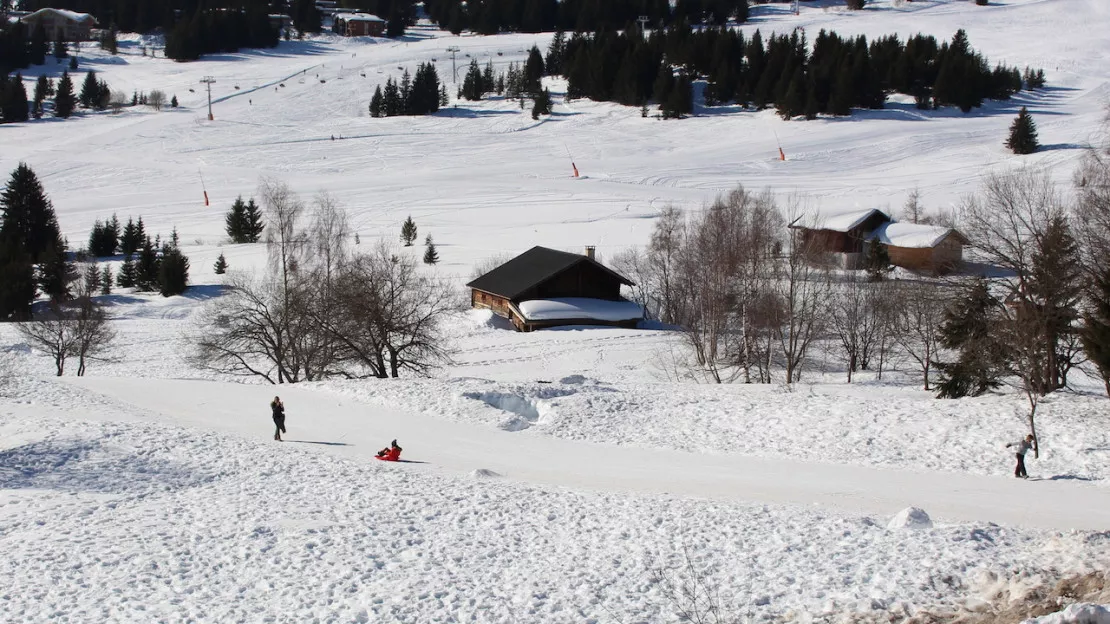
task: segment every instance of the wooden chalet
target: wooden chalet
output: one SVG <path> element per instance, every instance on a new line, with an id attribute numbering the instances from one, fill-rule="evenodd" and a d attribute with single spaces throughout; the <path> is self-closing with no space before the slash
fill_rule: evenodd
<path id="1" fill-rule="evenodd" d="M 585 256 L 537 246 L 519 255 L 467 284 L 471 291 L 471 300 L 473 308 L 484 308 L 510 320 L 519 332 L 549 327 L 571 325 L 611 325 L 635 328 L 644 315 L 640 306 L 620 296 L 621 285 L 634 285 L 631 281 L 595 260 L 592 247 L 587 247 Z"/>
<path id="2" fill-rule="evenodd" d="M 869 242 L 882 244 L 886 247 L 891 264 L 918 272 L 941 274 L 949 273 L 959 268 L 962 263 L 963 246 L 968 243 L 967 238 L 959 232 L 951 228 L 921 224 L 888 222 L 878 227 L 869 237 Z"/>
<path id="3" fill-rule="evenodd" d="M 97 25 L 97 21 L 92 15 L 63 9 L 43 8 L 19 18 L 27 27 L 28 37 L 41 23 L 46 33 L 48 41 L 53 41 L 60 38 L 65 41 L 85 41 L 91 39 L 92 29 Z"/>
<path id="4" fill-rule="evenodd" d="M 345 36 L 385 36 L 387 21 L 374 15 L 359 13 L 335 13 L 333 29 L 337 34 Z"/>
<path id="5" fill-rule="evenodd" d="M 929 225 L 895 222 L 885 213 L 877 209 L 865 209 L 828 215 L 808 222 L 795 221 L 789 227 L 799 232 L 806 252 L 812 259 L 826 261 L 845 269 L 862 269 L 865 265 L 868 245 L 881 244 L 885 246 L 892 265 L 915 271 L 939 274 L 955 270 L 962 262 L 962 251 L 968 240 L 955 229 Z"/>

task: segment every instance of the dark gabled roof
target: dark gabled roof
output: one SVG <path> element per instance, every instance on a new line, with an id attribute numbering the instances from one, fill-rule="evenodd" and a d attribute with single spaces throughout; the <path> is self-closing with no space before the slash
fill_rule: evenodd
<path id="1" fill-rule="evenodd" d="M 591 264 L 608 274 L 621 283 L 629 286 L 634 285 L 631 281 L 587 256 L 536 246 L 488 272 L 467 284 L 467 287 L 497 295 L 509 299 L 513 299 L 533 287 L 582 262 Z"/>

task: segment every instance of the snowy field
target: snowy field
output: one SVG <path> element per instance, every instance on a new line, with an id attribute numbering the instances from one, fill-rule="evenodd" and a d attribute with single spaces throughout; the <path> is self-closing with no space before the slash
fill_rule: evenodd
<path id="1" fill-rule="evenodd" d="M 366 108 L 374 87 L 430 61 L 451 81 L 450 46 L 457 46 L 460 77 L 472 57 L 503 70 L 535 44 L 545 51 L 551 35 L 453 36 L 421 27 L 399 41 L 325 37 L 182 64 L 140 55 L 138 39 L 125 40 L 117 57 L 82 49 L 82 71 L 92 67 L 117 91 L 162 89 L 182 102 L 177 110 L 135 110 L 0 126 L 0 172 L 26 161 L 41 178 L 72 246 L 83 246 L 94 220 L 142 216 L 149 232 L 179 232 L 196 287 L 174 299 L 123 292 L 105 298 L 120 333 L 118 362 L 91 364 L 88 377 L 55 379 L 48 359 L 23 347 L 11 327 L 0 327 L 0 343 L 30 375 L 0 400 L 0 621 L 399 622 L 672 623 L 682 605 L 668 586 L 695 578 L 714 594 L 726 618 L 762 622 L 893 621 L 930 614 L 1006 612 L 1014 623 L 1031 613 L 1013 609 L 1058 581 L 1110 568 L 1110 405 L 1094 384 L 1045 400 L 1037 422 L 1044 453 L 1030 463 L 1031 481 L 1015 481 L 1007 443 L 1023 434 L 1024 398 L 1010 391 L 975 399 L 942 402 L 923 390 L 909 361 L 879 380 L 866 373 L 848 386 L 832 357 L 815 362 L 796 387 L 703 385 L 677 379 L 668 363 L 677 339 L 661 330 L 565 329 L 518 335 L 483 312 L 460 312 L 451 320 L 456 362 L 427 379 L 302 384 L 293 388 L 239 382 L 192 368 L 183 358 L 197 314 L 220 295 L 212 264 L 221 252 L 235 271 L 264 265 L 262 245 L 227 245 L 222 216 L 237 195 L 253 196 L 262 176 L 285 181 L 306 200 L 326 190 L 347 209 L 363 246 L 397 237 L 406 215 L 437 242 L 441 263 L 432 270 L 461 286 L 483 260 L 540 245 L 575 251 L 595 244 L 602 260 L 647 240 L 654 218 L 667 203 L 695 210 L 738 184 L 794 197 L 815 212 L 877 207 L 896 211 L 915 187 L 928 210 L 951 210 L 988 172 L 1042 166 L 1066 189 L 1074 164 L 1098 133 L 1110 96 L 1110 5 L 1100 0 L 877 1 L 863 12 L 845 13 L 824 2 L 804 3 L 798 17 L 778 5 L 758 6 L 744 32 L 834 29 L 842 35 L 931 34 L 946 40 L 960 27 L 989 61 L 1045 69 L 1048 87 L 972 111 L 919 111 L 899 101 L 848 118 L 786 123 L 770 112 L 709 109 L 681 122 L 643 119 L 638 108 L 562 99 L 563 83 L 551 80 L 555 114 L 537 122 L 512 101 L 459 102 L 432 117 L 371 119 Z M 1023 104 L 1034 116 L 1044 150 L 1016 157 L 1003 146 L 1008 127 Z M 289 409 L 288 443 L 272 442 L 267 402 L 277 392 Z M 395 436 L 412 463 L 382 464 L 371 455 Z M 213 122 L 208 121 L 203 76 L 213 76 Z"/>

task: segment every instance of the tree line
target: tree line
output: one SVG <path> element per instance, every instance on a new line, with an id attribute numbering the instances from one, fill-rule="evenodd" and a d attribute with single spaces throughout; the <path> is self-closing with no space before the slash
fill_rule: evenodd
<path id="1" fill-rule="evenodd" d="M 487 35 L 503 32 L 550 32 L 556 30 L 583 32 L 640 29 L 638 19 L 642 16 L 648 17 L 648 26 L 652 28 L 665 27 L 678 22 L 718 25 L 731 21 L 744 22 L 750 16 L 747 0 L 678 0 L 674 3 L 664 0 L 424 0 L 426 14 L 443 29 L 458 34 L 465 30 Z"/>
<path id="2" fill-rule="evenodd" d="M 852 108 L 882 108 L 889 93 L 911 94 L 921 109 L 953 105 L 967 112 L 987 99 L 1007 99 L 1024 87 L 1044 86 L 1043 71 L 1026 69 L 1025 73 L 1001 64 L 992 67 L 982 55 L 971 48 L 966 33 L 959 29 L 950 42 L 939 43 L 934 37 L 919 34 L 903 41 L 893 34 L 870 42 L 863 36 L 847 38 L 821 29 L 811 48 L 803 31 L 771 35 L 766 43 L 758 30 L 748 38 L 740 31 L 727 28 L 693 29 L 685 22 L 643 37 L 639 31 L 575 33 L 568 39 L 558 32 L 548 51 L 547 73 L 562 73 L 568 80 L 567 96 L 641 106 L 652 100 L 661 106 L 664 116 L 680 116 L 692 110 L 692 81 L 706 79 L 705 105 L 735 104 L 760 109 L 772 106 L 786 119 L 801 116 L 811 119 L 820 114 L 849 115 Z"/>
<path id="3" fill-rule="evenodd" d="M 401 115 L 425 115 L 437 112 L 440 107 L 447 104 L 447 94 L 444 86 L 440 83 L 435 66 L 431 63 L 420 63 L 414 78 L 405 70 L 399 83 L 388 77 L 384 90 L 380 85 L 376 88 L 369 104 L 369 112 L 372 117 L 387 117 Z"/>
<path id="4" fill-rule="evenodd" d="M 242 48 L 258 48 L 275 47 L 280 41 L 280 31 L 271 25 L 266 3 L 248 3 L 245 7 L 232 9 L 216 9 L 199 6 L 193 14 L 180 17 L 166 36 L 165 53 L 167 57 L 176 60 L 195 60 L 204 54 L 220 52 L 235 52 Z"/>

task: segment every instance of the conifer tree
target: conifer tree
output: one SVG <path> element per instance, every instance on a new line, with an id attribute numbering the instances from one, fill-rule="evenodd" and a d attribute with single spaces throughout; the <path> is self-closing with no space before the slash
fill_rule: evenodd
<path id="1" fill-rule="evenodd" d="M 133 219 L 129 217 L 126 226 L 124 226 L 120 239 L 120 251 L 125 255 L 130 256 L 136 253 L 142 242 L 143 235 Z"/>
<path id="2" fill-rule="evenodd" d="M 381 117 L 383 113 L 383 97 L 381 87 L 379 84 L 375 89 L 375 91 L 369 103 L 369 114 L 375 118 Z"/>
<path id="3" fill-rule="evenodd" d="M 893 268 L 886 245 L 876 240 L 872 240 L 868 246 L 868 252 L 865 261 L 865 269 L 869 277 L 870 281 L 881 281 Z"/>
<path id="4" fill-rule="evenodd" d="M 402 114 L 403 110 L 403 101 L 400 94 L 400 89 L 396 83 L 391 78 L 387 78 L 387 80 L 383 94 L 383 110 L 386 117 L 396 116 Z"/>
<path id="5" fill-rule="evenodd" d="M 999 386 L 1003 367 L 999 351 L 992 338 L 992 324 L 998 316 L 992 313 L 998 303 L 991 294 L 986 280 L 980 278 L 958 299 L 946 310 L 941 332 L 941 345 L 945 348 L 958 351 L 957 361 L 950 363 L 936 362 L 940 380 L 936 387 L 938 391 L 938 398 L 958 398 L 966 396 L 978 396 L 991 389 Z"/>
<path id="6" fill-rule="evenodd" d="M 9 240 L 18 241 L 32 262 L 41 262 L 44 254 L 52 251 L 56 252 L 61 235 L 54 209 L 35 173 L 27 164 L 21 162 L 12 173 L 9 181 L 0 196 L 0 237 L 8 236 Z"/>
<path id="7" fill-rule="evenodd" d="M 136 286 L 137 274 L 137 269 L 132 254 L 128 253 L 125 258 L 117 275 L 117 285 L 122 288 L 128 288 Z"/>
<path id="8" fill-rule="evenodd" d="M 67 118 L 72 115 L 76 103 L 73 91 L 73 85 L 71 80 L 67 71 L 64 71 L 57 85 L 54 106 L 54 116 L 62 118 Z"/>
<path id="9" fill-rule="evenodd" d="M 188 285 L 189 260 L 180 250 L 177 246 L 169 245 L 164 248 L 164 252 L 158 263 L 158 275 L 157 282 L 160 293 L 165 297 L 175 296 L 184 292 Z"/>
<path id="10" fill-rule="evenodd" d="M 246 205 L 244 226 L 245 242 L 250 243 L 258 243 L 265 228 L 263 214 L 253 197 L 248 200 Z"/>
<path id="11" fill-rule="evenodd" d="M 426 249 L 423 258 L 423 262 L 426 264 L 433 265 L 438 263 L 439 257 L 431 236 L 430 234 L 426 236 L 425 245 Z"/>
<path id="12" fill-rule="evenodd" d="M 214 270 L 215 274 L 220 275 L 225 274 L 228 267 L 228 264 L 225 257 L 222 252 L 218 257 L 214 265 Z"/>
<path id="13" fill-rule="evenodd" d="M 97 293 L 102 286 L 101 279 L 101 270 L 94 264 L 90 262 L 85 268 L 82 278 L 81 290 L 79 292 L 79 296 L 90 296 Z"/>
<path id="14" fill-rule="evenodd" d="M 225 230 L 232 242 L 238 244 L 247 242 L 246 227 L 246 204 L 239 195 L 225 216 Z"/>
<path id="15" fill-rule="evenodd" d="M 475 101 L 481 100 L 483 93 L 483 82 L 480 68 L 476 59 L 472 59 L 462 85 L 462 95 L 466 100 Z"/>
<path id="16" fill-rule="evenodd" d="M 532 113 L 532 119 L 537 120 L 540 115 L 547 115 L 551 114 L 552 102 L 550 93 L 548 89 L 545 88 L 535 95 Z"/>
<path id="17" fill-rule="evenodd" d="M 1018 115 L 1011 124 L 1009 136 L 1006 145 L 1013 153 L 1021 155 L 1034 153 L 1040 146 L 1038 140 L 1036 128 L 1034 123 L 1026 108 L 1022 106 Z"/>
<path id="18" fill-rule="evenodd" d="M 9 79 L 0 74 L 0 118 L 6 123 L 26 121 L 29 117 L 28 99 L 21 74 L 17 73 Z"/>
<path id="19" fill-rule="evenodd" d="M 139 251 L 136 267 L 135 286 L 141 291 L 153 291 L 159 284 L 159 266 L 160 260 L 157 246 L 148 236 Z"/>
<path id="20" fill-rule="evenodd" d="M 401 239 L 405 246 L 411 246 L 417 237 L 417 227 L 410 215 L 406 219 L 402 226 L 401 233 Z"/>
<path id="21" fill-rule="evenodd" d="M 541 77 L 545 75 L 545 70 L 543 57 L 538 48 L 534 44 L 529 53 L 529 55 L 524 67 L 524 89 L 527 93 L 532 94 L 538 93 L 541 88 Z"/>
<path id="22" fill-rule="evenodd" d="M 1096 368 L 1105 385 L 1107 393 L 1110 396 L 1110 267 L 1102 266 L 1088 286 L 1089 307 L 1083 315 L 1083 322 L 1079 333 L 1087 358 Z"/>
<path id="23" fill-rule="evenodd" d="M 12 237 L 11 233 L 0 233 L 0 321 L 17 320 L 28 320 L 31 315 L 31 307 L 36 293 L 34 266 L 21 241 Z"/>
<path id="24" fill-rule="evenodd" d="M 56 59 L 66 58 L 68 54 L 65 42 L 64 42 L 61 29 L 56 32 L 56 36 L 53 43 L 53 54 Z"/>
<path id="25" fill-rule="evenodd" d="M 48 51 L 48 42 L 44 24 L 40 19 L 30 39 L 29 58 L 30 62 L 35 65 L 40 65 L 44 63 L 46 55 Z"/>
<path id="26" fill-rule="evenodd" d="M 101 273 L 100 285 L 101 285 L 100 293 L 103 295 L 107 295 L 111 294 L 114 281 L 113 273 L 109 265 L 105 265 Z"/>
<path id="27" fill-rule="evenodd" d="M 34 94 L 34 99 L 32 107 L 32 114 L 36 119 L 40 119 L 43 114 L 43 104 L 48 94 L 49 89 L 47 77 L 44 75 L 40 75 L 36 82 Z"/>

